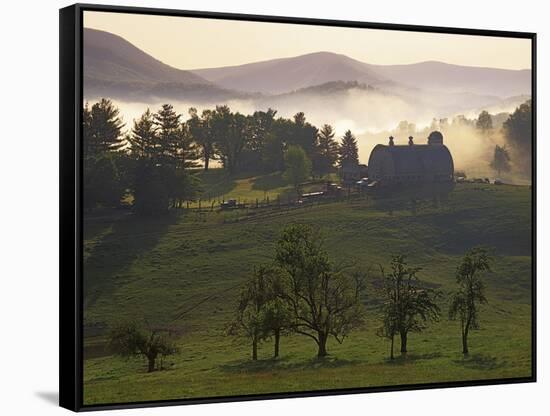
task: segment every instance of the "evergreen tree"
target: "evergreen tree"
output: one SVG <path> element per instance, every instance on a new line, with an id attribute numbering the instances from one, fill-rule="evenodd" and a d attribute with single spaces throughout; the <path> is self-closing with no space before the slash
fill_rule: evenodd
<path id="1" fill-rule="evenodd" d="M 357 140 L 350 130 L 347 130 L 344 135 L 342 139 L 341 143 L 339 147 L 339 161 L 341 167 L 347 164 L 355 165 L 359 164 Z"/>
<path id="2" fill-rule="evenodd" d="M 338 144 L 334 139 L 335 134 L 332 127 L 325 123 L 318 134 L 317 153 L 316 164 L 316 169 L 321 175 L 330 173 L 338 159 Z"/>
<path id="3" fill-rule="evenodd" d="M 83 140 L 83 154 L 85 159 L 89 157 L 93 156 L 94 147 L 92 131 L 92 114 L 88 102 L 86 102 L 83 109 L 82 118 Z"/>
<path id="4" fill-rule="evenodd" d="M 89 113 L 84 112 L 84 128 L 89 129 L 84 135 L 84 139 L 90 142 L 83 147 L 88 150 L 87 156 L 95 156 L 106 153 L 120 150 L 125 146 L 125 141 L 122 135 L 122 128 L 125 126 L 119 114 L 119 111 L 109 99 L 102 98 L 100 102 L 93 104 Z"/>
<path id="5" fill-rule="evenodd" d="M 153 159 L 158 159 L 159 155 L 159 142 L 154 121 L 154 116 L 148 108 L 139 120 L 134 120 L 134 124 L 131 132 L 128 138 L 130 145 L 130 150 L 133 156 L 140 158 L 143 157 Z"/>
<path id="6" fill-rule="evenodd" d="M 154 116 L 154 123 L 158 137 L 161 157 L 161 163 L 165 163 L 175 165 L 177 160 L 178 146 L 181 139 L 180 122 L 181 115 L 177 114 L 171 104 L 164 104 Z"/>

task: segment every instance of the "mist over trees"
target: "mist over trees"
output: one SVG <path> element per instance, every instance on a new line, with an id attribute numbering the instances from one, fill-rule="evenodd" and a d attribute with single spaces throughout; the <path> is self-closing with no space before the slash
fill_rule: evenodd
<path id="1" fill-rule="evenodd" d="M 491 168 L 495 170 L 498 175 L 500 176 L 502 172 L 508 172 L 511 170 L 510 157 L 509 153 L 505 145 L 503 146 L 496 145 L 495 148 L 493 159 L 490 164 Z"/>
<path id="2" fill-rule="evenodd" d="M 320 130 L 308 122 L 304 113 L 300 112 L 290 119 L 275 116 L 277 110 L 257 111 L 249 115 L 234 112 L 226 105 L 204 110 L 199 114 L 196 108 L 190 108 L 187 120 L 169 104 L 164 104 L 155 113 L 148 108 L 132 125 L 128 132 L 124 132 L 125 125 L 116 106 L 107 98 L 91 105 L 85 104 L 83 115 L 84 147 L 84 177 L 85 205 L 86 209 L 120 206 L 123 200 L 130 201 L 136 212 L 145 215 L 158 215 L 201 197 L 201 185 L 197 174 L 201 169 L 208 170 L 212 161 L 218 161 L 228 174 L 284 172 L 289 183 L 299 192 L 301 183 L 316 175 L 320 177 L 336 171 L 338 162 L 346 159 L 358 164 L 357 142 L 351 131 L 346 132 L 340 144 L 331 125 L 325 124 Z"/>
<path id="3" fill-rule="evenodd" d="M 514 165 L 523 173 L 527 175 L 531 175 L 532 157 L 532 141 L 533 137 L 532 126 L 532 101 L 529 100 L 518 107 L 509 117 L 504 123 L 502 129 L 507 142 L 510 146 L 514 157 Z"/>
<path id="4" fill-rule="evenodd" d="M 233 111 L 225 104 L 201 111 L 190 107 L 187 117 L 176 112 L 171 104 L 164 104 L 155 112 L 148 109 L 134 121 L 128 132 L 118 109 L 110 100 L 104 98 L 92 105 L 85 104 L 82 115 L 83 131 L 84 206 L 88 209 L 100 207 L 115 207 L 131 203 L 136 212 L 146 215 L 156 215 L 198 199 L 201 194 L 201 185 L 197 174 L 201 169 L 208 170 L 214 160 L 230 174 L 286 172 L 285 176 L 298 192 L 300 183 L 316 176 L 322 177 L 349 163 L 356 166 L 359 162 L 358 140 L 349 129 L 341 138 L 337 138 L 332 125 L 324 124 L 320 129 L 308 122 L 303 112 L 298 112 L 291 118 L 277 117 L 277 110 L 257 111 L 248 115 Z M 486 163 L 499 174 L 504 173 L 518 174 L 528 178 L 531 169 L 532 107 L 530 99 L 509 115 L 501 114 L 493 115 L 483 110 L 475 120 L 459 114 L 451 119 L 433 119 L 431 125 L 420 131 L 414 123 L 402 120 L 397 127 L 398 134 L 411 136 L 433 130 L 440 130 L 445 134 L 457 130 L 479 131 L 488 145 L 497 136 L 504 145 L 493 146 L 494 152 L 485 156 Z"/>

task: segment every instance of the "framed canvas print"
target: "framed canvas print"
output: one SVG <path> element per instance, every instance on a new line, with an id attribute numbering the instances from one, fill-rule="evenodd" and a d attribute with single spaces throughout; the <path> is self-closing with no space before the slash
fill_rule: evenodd
<path id="1" fill-rule="evenodd" d="M 83 410 L 523 382 L 536 380 L 535 271 L 535 34 L 527 33 L 88 5 L 76 5 L 60 10 L 60 404 L 72 410 Z"/>

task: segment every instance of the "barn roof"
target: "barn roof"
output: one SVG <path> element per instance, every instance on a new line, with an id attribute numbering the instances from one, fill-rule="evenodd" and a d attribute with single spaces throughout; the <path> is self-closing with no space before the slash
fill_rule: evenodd
<path id="1" fill-rule="evenodd" d="M 389 154 L 393 162 L 394 174 L 400 175 L 417 174 L 422 172 L 443 173 L 452 173 L 453 169 L 453 162 L 452 157 L 447 147 L 443 145 L 416 144 L 412 145 L 394 145 L 390 146 L 378 144 L 373 150 L 369 162 L 369 166 L 373 163 L 377 153 L 382 152 Z"/>

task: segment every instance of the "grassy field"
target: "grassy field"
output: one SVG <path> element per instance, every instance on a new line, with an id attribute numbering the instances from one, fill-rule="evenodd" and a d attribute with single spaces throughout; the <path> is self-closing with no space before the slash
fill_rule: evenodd
<path id="1" fill-rule="evenodd" d="M 96 214 L 87 217 L 85 223 L 85 347 L 84 404 L 216 396 L 449 381 L 531 376 L 531 192 L 528 187 L 465 184 L 457 186 L 444 203 L 435 204 L 430 200 L 417 203 L 413 209 L 409 201 L 347 200 L 291 209 L 251 211 L 239 214 L 215 211 L 199 215 L 191 210 L 176 211 L 164 219 L 142 219 L 125 212 Z M 481 320 L 482 329 L 471 334 L 470 357 L 462 358 L 459 324 L 447 321 L 445 300 L 442 319 L 424 332 L 410 335 L 408 357 L 389 362 L 389 343 L 375 335 L 378 321 L 372 290 L 366 294 L 367 322 L 341 345 L 331 341 L 328 346 L 330 357 L 321 361 L 315 359 L 316 347 L 312 340 L 295 335 L 284 337 L 281 342 L 281 358 L 272 360 L 272 343 L 261 344 L 259 361 L 251 362 L 249 346 L 224 334 L 234 311 L 238 288 L 254 265 L 271 260 L 279 233 L 288 223 L 307 223 L 319 226 L 326 239 L 326 246 L 333 259 L 351 258 L 364 267 L 388 264 L 391 253 L 407 253 L 409 264 L 423 267 L 420 277 L 446 293 L 454 289 L 454 270 L 465 251 L 476 245 L 487 246 L 495 257 L 494 271 L 486 277 L 489 304 L 482 309 Z M 125 360 L 111 355 L 105 347 L 105 332 L 111 324 L 124 319 L 146 320 L 151 323 L 172 328 L 178 333 L 179 354 L 165 359 L 166 370 L 147 373 L 145 362 L 140 359 Z M 288 189 L 279 177 L 221 178 L 212 173 L 204 182 L 212 198 L 222 195 L 233 198 L 264 198 L 264 192 L 283 193 Z M 181 312 L 194 307 L 191 312 L 180 317 Z"/>

